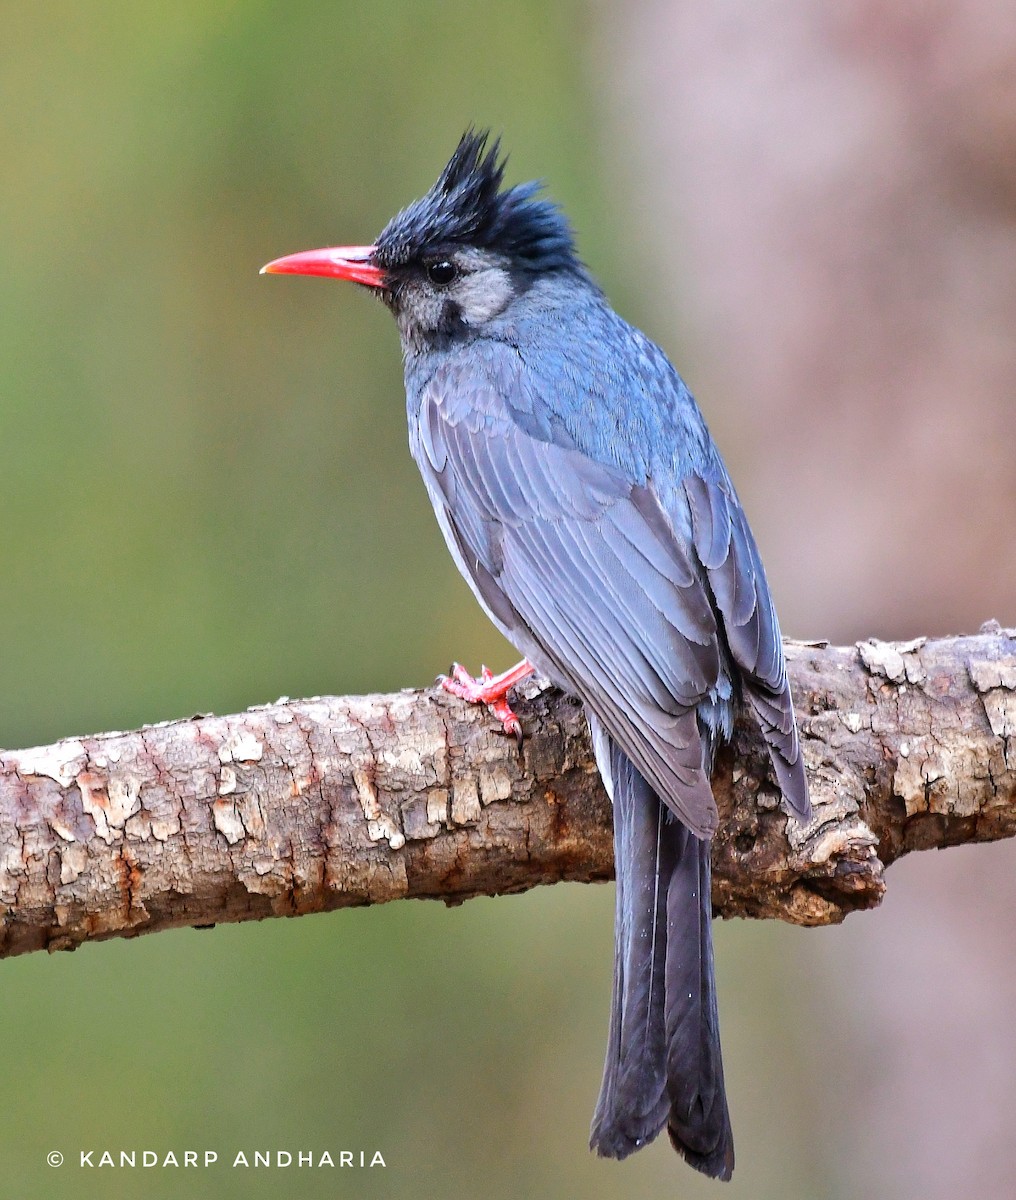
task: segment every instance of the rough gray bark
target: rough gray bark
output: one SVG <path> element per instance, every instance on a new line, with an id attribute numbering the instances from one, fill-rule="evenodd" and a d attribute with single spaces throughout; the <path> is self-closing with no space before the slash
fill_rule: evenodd
<path id="1" fill-rule="evenodd" d="M 543 684 L 533 683 L 518 706 L 527 735 L 522 756 L 487 713 L 435 691 L 282 702 L 227 717 L 199 717 L 0 755 L 0 956 L 180 926 L 294 915 L 413 896 L 458 902 L 475 895 L 511 892 L 560 880 L 605 880 L 612 874 L 610 813 L 590 753 L 581 707 Z M 714 845 L 714 901 L 718 912 L 823 925 L 880 902 L 885 865 L 907 851 L 1010 836 L 1016 831 L 1016 632 L 990 623 L 977 636 L 841 647 L 788 641 L 787 652 L 815 808 L 813 821 L 800 827 L 784 814 L 759 737 L 748 721 L 740 724 L 714 775 L 722 826 Z"/>

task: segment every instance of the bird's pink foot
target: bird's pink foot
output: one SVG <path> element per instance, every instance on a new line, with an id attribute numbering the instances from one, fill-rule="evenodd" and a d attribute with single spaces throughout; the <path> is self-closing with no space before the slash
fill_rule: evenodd
<path id="1" fill-rule="evenodd" d="M 451 676 L 440 676 L 441 688 L 469 702 L 485 704 L 501 723 L 505 732 L 515 736 L 521 746 L 523 736 L 521 723 L 507 701 L 507 693 L 519 682 L 533 672 L 534 668 L 526 659 L 514 667 L 495 677 L 485 665 L 481 669 L 481 676 L 479 680 L 472 676 L 458 663 L 453 664 Z"/>

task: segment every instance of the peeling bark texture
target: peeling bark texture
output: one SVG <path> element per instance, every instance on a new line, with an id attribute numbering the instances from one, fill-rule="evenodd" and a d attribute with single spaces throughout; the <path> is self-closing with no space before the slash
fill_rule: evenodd
<path id="1" fill-rule="evenodd" d="M 181 926 L 295 915 L 412 896 L 458 903 L 475 895 L 515 892 L 558 880 L 603 881 L 612 875 L 611 813 L 593 763 L 581 706 L 543 683 L 532 680 L 517 693 L 526 737 L 522 754 L 486 712 L 436 691 L 278 702 L 229 717 L 204 716 L 0 755 L 0 956 L 75 947 L 83 941 Z M 777 917 L 808 926 L 838 922 L 850 911 L 875 906 L 884 894 L 884 867 L 906 852 L 1016 834 L 1016 633 L 991 622 L 976 636 L 850 646 L 789 642 L 786 646 L 815 811 L 806 827 L 784 813 L 761 740 L 748 719 L 741 721 L 713 776 L 722 822 L 714 844 L 714 905 L 721 916 Z"/>

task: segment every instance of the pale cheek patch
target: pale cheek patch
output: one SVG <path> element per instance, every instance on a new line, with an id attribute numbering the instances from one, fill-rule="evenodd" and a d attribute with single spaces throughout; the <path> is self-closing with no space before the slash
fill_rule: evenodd
<path id="1" fill-rule="evenodd" d="M 455 289 L 454 296 L 464 320 L 471 325 L 480 325 L 501 313 L 507 306 L 513 295 L 511 280 L 507 272 L 499 268 L 490 268 L 465 276 Z"/>

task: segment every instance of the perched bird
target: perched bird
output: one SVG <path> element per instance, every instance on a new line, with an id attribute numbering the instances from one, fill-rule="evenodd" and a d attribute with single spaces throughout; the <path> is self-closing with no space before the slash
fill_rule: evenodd
<path id="1" fill-rule="evenodd" d="M 662 350 L 616 314 L 578 258 L 568 222 L 534 182 L 505 188 L 498 142 L 471 130 L 464 135 L 434 186 L 390 221 L 373 245 L 307 251 L 275 260 L 262 270 L 348 279 L 372 289 L 395 316 L 402 342 L 411 447 L 453 558 L 489 617 L 527 660 L 502 676 L 474 679 L 457 666 L 448 690 L 490 704 L 507 729 L 519 729 L 505 695 L 533 667 L 584 704 L 600 773 L 612 799 L 617 883 L 613 997 L 603 1081 L 592 1124 L 591 1146 L 602 1155 L 621 1159 L 654 1139 L 666 1124 L 673 1146 L 693 1167 L 713 1177 L 730 1178 L 734 1157 L 721 1058 L 711 935 L 710 840 L 718 821 L 709 778 L 717 744 L 730 736 L 738 706 L 746 706 L 760 725 L 784 799 L 801 819 L 811 811 L 777 619 L 752 532 L 698 406 Z"/>

